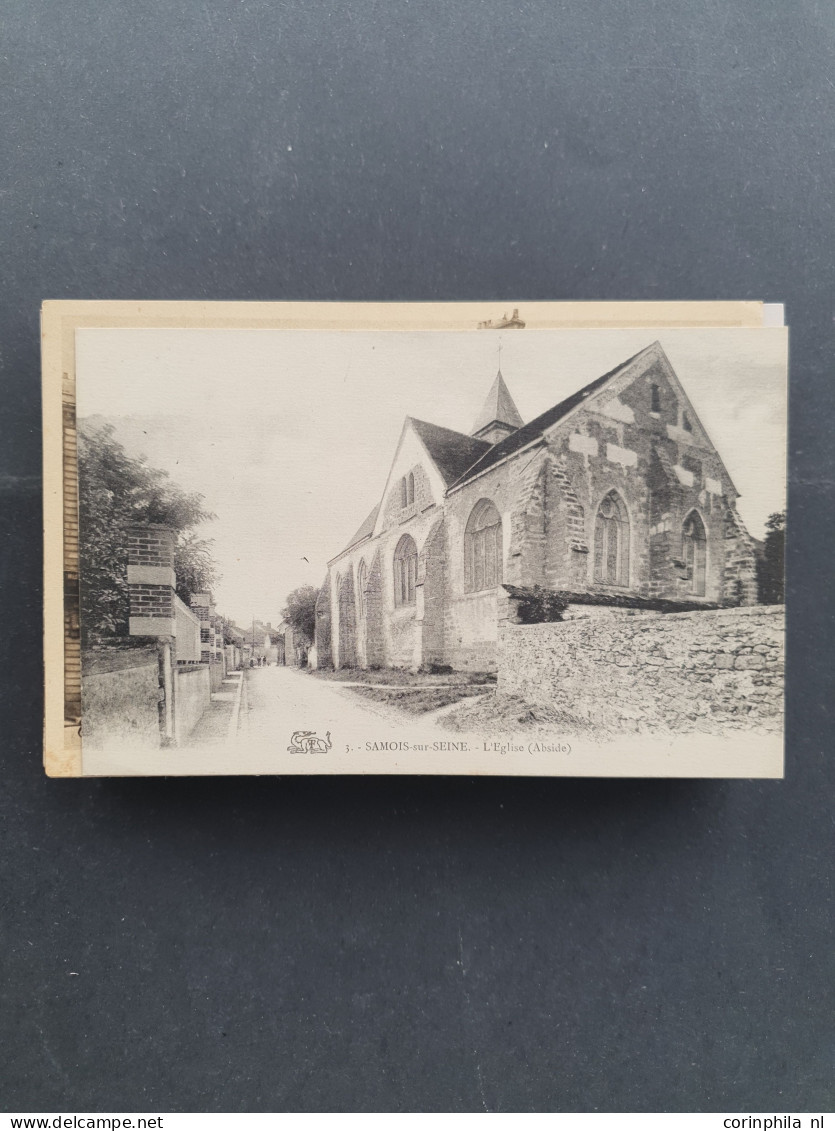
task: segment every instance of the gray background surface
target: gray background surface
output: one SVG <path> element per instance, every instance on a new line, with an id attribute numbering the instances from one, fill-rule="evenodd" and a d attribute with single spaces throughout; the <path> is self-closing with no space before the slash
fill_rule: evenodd
<path id="1" fill-rule="evenodd" d="M 9 0 L 3 5 L 0 194 L 3 239 L 2 346 L 3 645 L 2 950 L 7 975 L 0 1000 L 0 1102 L 5 1110 L 340 1111 L 812 1111 L 832 1107 L 833 1032 L 831 683 L 833 610 L 832 367 L 835 12 L 815 0 L 604 0 L 592 3 L 531 2 L 202 3 Z M 444 300 L 511 297 L 534 299 L 743 299 L 785 301 L 792 330 L 788 771 L 785 783 L 450 780 L 47 781 L 41 775 L 39 305 L 43 298 Z"/>

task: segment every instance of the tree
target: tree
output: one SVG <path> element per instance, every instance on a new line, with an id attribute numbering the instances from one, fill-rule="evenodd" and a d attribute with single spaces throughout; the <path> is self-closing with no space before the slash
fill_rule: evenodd
<path id="1" fill-rule="evenodd" d="M 187 604 L 193 593 L 211 591 L 219 579 L 218 572 L 211 553 L 213 540 L 200 538 L 192 531 L 179 534 L 175 548 L 174 565 L 177 582 L 176 593 Z"/>
<path id="2" fill-rule="evenodd" d="M 242 647 L 244 643 L 244 633 L 230 620 L 221 616 L 221 622 L 224 644 Z"/>
<path id="3" fill-rule="evenodd" d="M 298 588 L 288 595 L 286 607 L 282 611 L 282 616 L 291 626 L 298 633 L 311 645 L 315 640 L 316 606 L 319 591 L 314 587 L 309 585 Z"/>
<path id="4" fill-rule="evenodd" d="M 125 634 L 129 612 L 127 580 L 127 529 L 143 522 L 165 524 L 176 531 L 175 566 L 178 593 L 186 602 L 192 593 L 209 589 L 217 582 L 217 572 L 210 552 L 211 542 L 197 537 L 192 528 L 215 517 L 205 509 L 202 495 L 185 491 L 171 481 L 166 471 L 148 467 L 144 458 L 132 458 L 115 438 L 113 426 L 80 424 L 78 438 L 79 514 L 79 549 L 81 588 L 81 621 L 83 638 Z"/>
<path id="5" fill-rule="evenodd" d="M 785 512 L 775 512 L 770 515 L 766 522 L 766 535 L 764 540 L 762 554 L 757 563 L 758 599 L 762 604 L 780 604 L 784 602 L 785 596 L 784 569 L 785 547 L 785 527 L 786 517 Z"/>

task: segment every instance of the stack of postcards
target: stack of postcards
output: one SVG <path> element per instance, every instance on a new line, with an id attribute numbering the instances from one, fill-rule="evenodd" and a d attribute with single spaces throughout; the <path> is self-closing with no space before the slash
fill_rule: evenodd
<path id="1" fill-rule="evenodd" d="M 508 303 L 441 304 L 48 302 L 43 309 L 45 512 L 46 771 L 53 776 L 249 774 L 453 774 L 779 778 L 783 771 L 784 587 L 787 343 L 782 307 L 760 303 Z"/>

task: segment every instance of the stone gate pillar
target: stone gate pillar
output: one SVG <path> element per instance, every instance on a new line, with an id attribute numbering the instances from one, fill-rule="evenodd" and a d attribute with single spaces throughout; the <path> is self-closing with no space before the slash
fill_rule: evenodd
<path id="1" fill-rule="evenodd" d="M 212 596 L 209 592 L 191 593 L 190 600 L 191 609 L 200 621 L 201 663 L 211 663 L 214 658 L 214 629 L 213 620 L 215 611 L 213 605 Z M 254 637 L 252 643 L 254 649 Z"/>
<path id="2" fill-rule="evenodd" d="M 176 636 L 174 549 L 176 536 L 174 530 L 161 524 L 145 524 L 129 528 L 127 535 L 128 564 L 127 575 L 129 602 L 129 632 L 131 636 L 156 637 L 159 649 L 161 694 L 160 707 L 160 730 L 163 743 L 168 744 L 174 741 L 174 710 L 173 647 Z"/>

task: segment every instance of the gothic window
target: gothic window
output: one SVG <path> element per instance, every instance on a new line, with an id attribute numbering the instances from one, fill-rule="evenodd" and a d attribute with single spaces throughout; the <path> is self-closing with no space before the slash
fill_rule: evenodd
<path id="1" fill-rule="evenodd" d="M 683 412 L 682 419 L 682 425 L 683 429 L 689 432 L 693 432 L 693 426 L 687 412 Z"/>
<path id="2" fill-rule="evenodd" d="M 706 592 L 706 547 L 707 543 L 705 528 L 701 518 L 697 512 L 693 511 L 686 519 L 683 526 L 683 557 L 690 585 L 690 592 L 697 596 L 704 596 Z"/>
<path id="3" fill-rule="evenodd" d="M 474 506 L 467 524 L 465 535 L 465 590 L 474 592 L 495 587 L 501 582 L 502 570 L 502 525 L 500 516 L 495 506 L 490 500 L 483 499 Z"/>
<path id="4" fill-rule="evenodd" d="M 396 546 L 394 557 L 394 593 L 396 606 L 406 606 L 415 604 L 416 599 L 415 592 L 417 573 L 418 556 L 415 541 L 408 535 L 403 535 Z"/>
<path id="5" fill-rule="evenodd" d="M 357 577 L 357 605 L 359 617 L 361 620 L 365 618 L 367 609 L 366 601 L 367 579 L 367 568 L 364 559 L 360 564 Z"/>
<path id="6" fill-rule="evenodd" d="M 661 409 L 660 394 L 660 387 L 656 384 L 651 384 L 651 411 L 654 413 L 660 413 Z"/>
<path id="7" fill-rule="evenodd" d="M 414 475 L 411 471 L 408 475 L 403 477 L 400 482 L 400 502 L 401 508 L 405 508 L 414 504 L 415 494 L 415 482 Z"/>
<path id="8" fill-rule="evenodd" d="M 628 514 L 620 497 L 616 491 L 611 491 L 601 502 L 597 512 L 595 526 L 594 581 L 625 586 L 629 584 L 629 544 L 630 538 Z"/>

